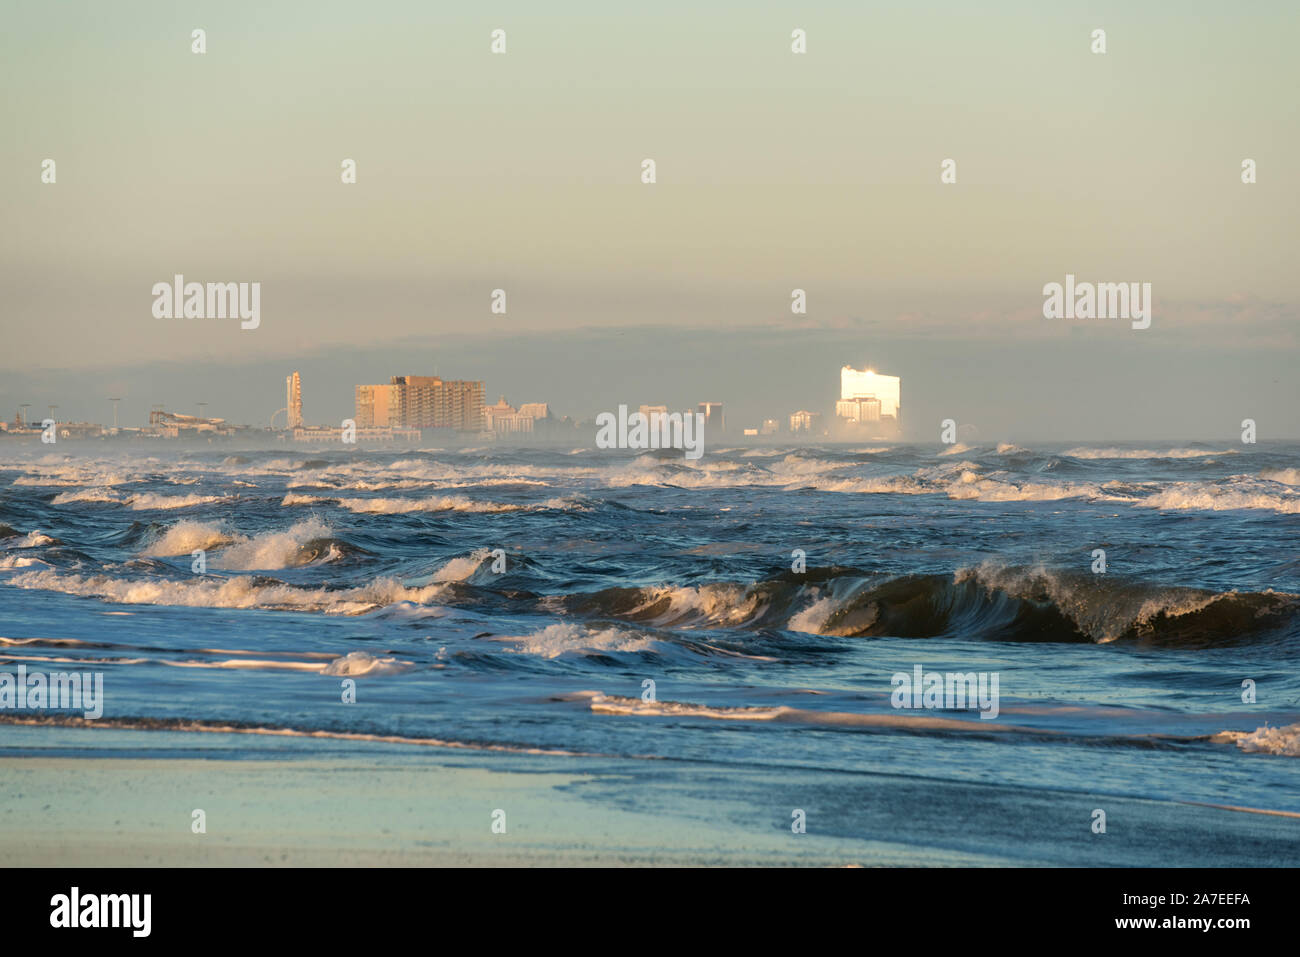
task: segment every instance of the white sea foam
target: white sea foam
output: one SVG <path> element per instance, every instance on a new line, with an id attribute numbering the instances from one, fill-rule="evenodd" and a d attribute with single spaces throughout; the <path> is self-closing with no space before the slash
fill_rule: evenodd
<path id="1" fill-rule="evenodd" d="M 342 589 L 300 588 L 277 582 L 263 582 L 248 576 L 230 578 L 196 577 L 176 581 L 157 579 L 131 580 L 105 575 L 62 574 L 55 571 L 30 571 L 15 576 L 7 583 L 13 586 L 97 598 L 108 603 L 198 607 L 310 611 L 341 615 L 361 614 L 401 602 L 428 604 L 434 602 L 444 591 L 447 585 L 435 582 L 423 587 L 407 587 L 392 579 L 380 579 L 365 585 Z"/>
<path id="2" fill-rule="evenodd" d="M 405 491 L 435 487 L 443 489 L 502 486 L 549 486 L 549 481 L 519 476 L 465 478 L 459 475 L 450 474 L 442 477 L 412 478 L 380 477 L 371 478 L 331 477 L 320 476 L 309 480 L 293 480 L 285 484 L 286 489 L 307 488 L 336 491 Z"/>
<path id="3" fill-rule="evenodd" d="M 1296 486 L 1300 486 L 1300 469 L 1294 468 L 1288 468 L 1284 469 L 1268 469 L 1261 472 L 1261 477 L 1266 480 L 1288 485 Z"/>
<path id="4" fill-rule="evenodd" d="M 364 651 L 354 651 L 334 660 L 324 667 L 321 673 L 326 675 L 352 677 L 399 674 L 415 667 L 414 663 L 390 657 L 376 657 Z"/>
<path id="5" fill-rule="evenodd" d="M 1266 725 L 1251 732 L 1224 731 L 1212 736 L 1211 740 L 1220 743 L 1232 743 L 1245 752 L 1300 757 L 1300 723 L 1279 727 L 1271 727 Z"/>
<path id="6" fill-rule="evenodd" d="M 821 711 L 783 706 L 711 706 L 687 702 L 658 700 L 649 702 L 636 698 L 592 692 L 581 692 L 571 696 L 576 700 L 587 700 L 593 713 L 627 716 L 670 717 L 690 717 L 729 721 L 776 721 L 832 727 L 936 729 L 985 733 L 990 731 L 1052 734 L 1052 731 L 998 723 L 993 724 L 967 718 L 947 717 L 931 714 L 912 714 L 893 711 L 876 714 L 868 713 Z"/>
<path id="7" fill-rule="evenodd" d="M 565 654 L 597 654 L 613 652 L 628 653 L 655 650 L 656 642 L 646 636 L 611 628 L 603 629 L 589 629 L 581 625 L 569 623 L 557 623 L 525 636 L 501 637 L 492 640 L 515 643 L 517 653 L 536 655 L 548 659 L 553 659 Z"/>
<path id="8" fill-rule="evenodd" d="M 1138 506 L 1174 510 L 1200 510 L 1213 511 L 1246 509 L 1272 511 L 1285 514 L 1300 514 L 1300 491 L 1289 489 L 1278 490 L 1277 484 L 1268 484 L 1242 476 L 1232 478 L 1232 485 L 1204 483 L 1178 483 L 1137 501 Z"/>
<path id="9" fill-rule="evenodd" d="M 130 492 L 117 492 L 107 487 L 97 486 L 58 494 L 50 504 L 61 505 L 81 502 L 118 504 L 128 506 L 133 510 L 165 510 L 187 508 L 220 502 L 227 499 L 223 496 L 190 494 L 186 495 L 166 495 L 144 491 Z"/>
<path id="10" fill-rule="evenodd" d="M 618 715 L 701 717 L 722 720 L 768 721 L 793 713 L 795 709 L 784 706 L 764 707 L 742 706 L 708 706 L 686 702 L 668 701 L 646 701 L 637 698 L 597 693 L 583 693 L 590 701 L 590 708 L 594 713 Z"/>
<path id="11" fill-rule="evenodd" d="M 976 463 L 965 461 L 949 466 L 921 468 L 909 475 L 862 477 L 829 474 L 807 483 L 822 491 L 867 494 L 941 494 L 955 500 L 971 500 L 987 502 L 1046 502 L 1073 499 L 1164 509 L 1214 510 L 1245 509 L 1266 510 L 1289 514 L 1300 513 L 1300 492 L 1287 487 L 1279 489 L 1277 481 L 1266 474 L 1262 480 L 1242 475 L 1216 483 L 1197 482 L 1124 484 L 1115 482 L 1062 482 L 1022 480 L 1002 471 L 987 473 Z"/>
<path id="12" fill-rule="evenodd" d="M 742 623 L 760 615 L 766 606 L 761 600 L 759 593 L 750 591 L 743 586 L 727 583 L 715 583 L 698 586 L 671 586 L 642 588 L 642 601 L 634 608 L 626 613 L 626 617 L 653 616 L 653 620 L 665 624 L 702 617 L 712 625 L 719 626 Z"/>
<path id="13" fill-rule="evenodd" d="M 1074 458 L 1089 459 L 1148 459 L 1165 458 L 1178 459 L 1208 457 L 1235 454 L 1237 450 L 1231 449 L 1214 451 L 1186 448 L 1177 448 L 1165 450 L 1111 448 L 1091 448 L 1081 447 L 1071 449 L 1060 454 Z"/>
<path id="14" fill-rule="evenodd" d="M 200 495 L 194 494 L 175 496 L 162 495 L 148 492 L 140 492 L 131 496 L 129 503 L 131 510 L 162 510 L 186 508 L 216 503 L 229 500 L 224 496 Z"/>
<path id="15" fill-rule="evenodd" d="M 389 498 L 342 498 L 335 500 L 338 505 L 356 513 L 371 514 L 398 514 L 420 512 L 438 512 L 447 511 L 477 513 L 503 513 L 523 510 L 527 506 L 470 500 L 463 496 L 441 496 L 423 499 Z"/>
<path id="16" fill-rule="evenodd" d="M 195 520 L 184 520 L 170 527 L 160 536 L 142 550 L 141 555 L 161 557 L 188 555 L 199 549 L 212 549 L 235 540 L 234 536 L 227 532 L 217 523 L 206 523 Z"/>
<path id="17" fill-rule="evenodd" d="M 234 658 L 189 658 L 102 657 L 43 655 L 25 651 L 22 660 L 62 664 L 96 662 L 111 663 L 115 665 L 150 664 L 189 669 L 247 670 L 304 672 L 335 676 L 351 677 L 398 674 L 416 668 L 416 663 L 391 657 L 378 657 L 364 651 L 354 651 L 342 656 L 325 652 L 277 652 L 207 648 L 197 648 L 189 652 L 206 655 L 233 654 L 242 656 Z M 90 643 L 74 639 L 54 639 L 38 638 L 16 639 L 0 637 L 0 646 L 100 647 L 99 643 Z M 130 645 L 106 645 L 117 650 L 133 649 L 142 650 Z"/>
<path id="18" fill-rule="evenodd" d="M 40 559 L 16 554 L 10 554 L 0 559 L 0 570 L 10 570 L 20 568 L 29 568 L 39 566 L 48 568 L 52 567 L 49 563 L 45 562 Z"/>
<path id="19" fill-rule="evenodd" d="M 327 538 L 331 535 L 331 528 L 319 519 L 312 518 L 281 531 L 269 531 L 247 539 L 241 539 L 229 545 L 217 554 L 210 563 L 215 568 L 230 570 L 261 570 L 280 569 L 302 565 L 306 555 L 304 546 L 315 540 Z M 312 556 L 309 560 L 330 561 L 342 556 L 333 548 L 324 556 Z"/>
<path id="20" fill-rule="evenodd" d="M 1096 498 L 1099 494 L 1098 486 L 1090 483 L 1046 483 L 1001 481 L 967 472 L 947 488 L 948 497 L 957 500 L 973 499 L 988 502 L 1031 502 L 1054 501 L 1075 498 Z"/>
<path id="21" fill-rule="evenodd" d="M 832 462 L 824 459 L 794 454 L 790 454 L 768 466 L 769 471 L 778 479 L 788 482 L 795 482 L 807 477 L 819 478 L 833 472 L 857 466 L 854 462 Z"/>
<path id="22" fill-rule="evenodd" d="M 60 493 L 51 500 L 51 505 L 60 505 L 81 502 L 105 502 L 123 504 L 129 497 L 106 486 L 99 486 Z"/>
<path id="23" fill-rule="evenodd" d="M 0 540 L 0 549 L 15 549 L 41 547 L 55 543 L 54 539 L 42 533 L 38 530 L 33 530 L 24 535 L 13 536 Z"/>
<path id="24" fill-rule="evenodd" d="M 28 487 L 99 487 L 120 485 L 143 481 L 142 475 L 113 470 L 105 471 L 90 467 L 72 465 L 64 467 L 27 467 L 27 474 L 14 480 L 13 485 Z"/>
<path id="25" fill-rule="evenodd" d="M 911 495 L 938 494 L 943 491 L 914 476 L 884 476 L 866 478 L 846 477 L 823 479 L 817 482 L 815 487 L 820 491 L 863 494 L 906 494 Z"/>
<path id="26" fill-rule="evenodd" d="M 820 634 L 827 621 L 839 605 L 838 599 L 828 596 L 816 600 L 806 608 L 791 617 L 787 625 L 787 629 L 813 634 Z"/>
<path id="27" fill-rule="evenodd" d="M 113 659 L 114 664 L 132 663 L 137 664 L 160 664 L 168 667 L 231 670 L 284 671 L 295 672 L 325 673 L 326 665 L 318 662 L 309 662 L 257 659 L 202 660 L 194 659 L 179 660 L 169 659 Z M 86 659 L 69 659 L 82 661 Z"/>
<path id="28" fill-rule="evenodd" d="M 300 493 L 287 493 L 280 504 L 284 506 L 325 505 L 334 503 L 336 500 L 331 498 L 304 494 Z"/>
<path id="29" fill-rule="evenodd" d="M 431 580 L 435 582 L 464 582 L 473 576 L 492 555 L 491 551 L 485 548 L 476 550 L 470 556 L 456 557 L 449 560 L 433 573 Z"/>
<path id="30" fill-rule="evenodd" d="M 386 497 L 368 498 L 349 498 L 313 496 L 289 492 L 280 503 L 284 506 L 319 505 L 333 504 L 359 514 L 396 514 L 454 512 L 491 514 L 546 509 L 564 509 L 581 507 L 572 500 L 553 498 L 540 503 L 516 504 L 474 500 L 461 495 L 439 496 L 419 499 Z"/>
<path id="31" fill-rule="evenodd" d="M 330 561 L 342 556 L 335 547 L 322 557 L 305 549 L 310 542 L 331 536 L 331 528 L 319 519 L 314 518 L 298 523 L 288 529 L 268 531 L 250 538 L 227 531 L 221 524 L 195 521 L 182 521 L 170 527 L 157 539 L 142 550 L 142 555 L 159 557 L 186 556 L 197 550 L 221 550 L 207 561 L 211 567 L 228 570 L 268 570 L 296 567 L 307 561 Z"/>

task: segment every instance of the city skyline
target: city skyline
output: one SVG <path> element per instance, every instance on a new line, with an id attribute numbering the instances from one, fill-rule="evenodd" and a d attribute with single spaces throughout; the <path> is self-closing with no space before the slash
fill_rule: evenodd
<path id="1" fill-rule="evenodd" d="M 922 442 L 936 440 L 942 419 L 952 418 L 993 440 L 1117 439 L 1135 441 L 1161 437 L 1216 441 L 1235 436 L 1244 417 L 1258 420 L 1263 439 L 1289 439 L 1300 434 L 1296 415 L 1260 415 L 1256 409 L 1300 398 L 1300 380 L 1291 373 L 1288 354 L 1272 349 L 1249 363 L 1224 364 L 1222 356 L 1192 361 L 1168 339 L 1144 348 L 1145 339 L 1122 357 L 1113 356 L 1104 333 L 1072 335 L 1074 352 L 1126 367 L 1138 378 L 1148 365 L 1175 358 L 1190 376 L 1217 379 L 1224 401 L 1214 416 L 1190 404 L 1195 382 L 1182 389 L 1150 392 L 1135 406 L 1129 391 L 1107 388 L 1094 376 L 1061 376 L 1049 360 L 1056 352 L 1048 344 L 1034 348 L 1043 368 L 1021 384 L 1000 372 L 1001 349 L 995 344 L 931 341 L 912 349 L 889 348 L 886 363 L 913 383 L 902 439 Z M 354 414 L 357 367 L 373 368 L 380 380 L 392 377 L 383 367 L 421 365 L 437 369 L 473 366 L 500 370 L 484 378 L 486 394 L 544 395 L 557 416 L 586 422 L 608 406 L 656 398 L 674 408 L 695 407 L 701 393 L 718 393 L 723 383 L 734 396 L 725 402 L 729 422 L 753 425 L 803 409 L 833 416 L 836 389 L 827 387 L 827 377 L 849 360 L 863 366 L 872 354 L 854 343 L 855 336 L 834 338 L 824 347 L 781 333 L 739 342 L 730 364 L 712 361 L 729 339 L 725 334 L 698 331 L 685 337 L 700 340 L 697 363 L 666 362 L 660 371 L 661 385 L 625 386 L 635 367 L 615 363 L 594 365 L 585 381 L 546 375 L 550 357 L 564 346 L 550 339 L 515 341 L 510 348 L 456 349 L 463 361 L 386 360 L 386 352 L 315 355 L 295 364 L 307 380 L 336 386 L 312 389 L 308 415 L 314 422 L 337 422 Z M 111 421 L 116 412 L 123 424 L 144 422 L 157 405 L 194 415 L 203 401 L 210 415 L 255 426 L 270 425 L 270 414 L 284 405 L 285 366 L 270 358 L 238 375 L 219 366 L 200 377 L 189 363 L 152 367 L 148 375 L 93 378 L 69 372 L 9 374 L 0 379 L 0 417 L 7 421 L 24 404 L 30 419 L 53 404 L 61 421 Z M 781 355 L 792 370 L 810 364 L 811 372 L 755 382 L 745 372 L 745 349 Z M 938 379 L 964 385 L 988 407 L 1000 389 L 1007 395 L 994 419 L 971 415 L 972 400 L 950 405 L 936 399 Z M 650 329 L 610 337 L 612 344 L 644 346 L 647 355 L 664 348 Z M 1074 397 L 1073 414 L 1064 414 L 1038 400 L 1053 391 Z M 950 351 L 962 353 L 963 361 L 951 365 L 927 358 Z M 1097 421 L 1109 418 L 1127 426 L 1098 428 Z M 229 382 L 252 379 L 250 386 L 231 391 Z M 225 388 L 196 388 L 195 380 L 208 380 Z M 1159 428 L 1154 422 L 1177 421 L 1179 427 Z M 607 402 L 593 400 L 597 387 Z M 166 401 L 176 394 L 189 396 L 181 401 Z M 825 401 L 808 404 L 815 393 Z"/>
<path id="2" fill-rule="evenodd" d="M 114 397 L 114 423 L 111 433 L 98 423 L 71 420 L 61 423 L 55 418 L 26 422 L 22 413 L 30 404 L 22 403 L 12 422 L 0 421 L 0 432 L 23 433 L 51 421 L 68 427 L 60 431 L 64 437 L 127 433 L 141 432 L 158 437 L 182 438 L 182 430 L 231 436 L 252 432 L 275 432 L 275 417 L 285 412 L 284 433 L 293 433 L 295 440 L 324 440 L 349 428 L 376 439 L 418 438 L 425 429 L 503 436 L 534 435 L 541 427 L 555 424 L 548 402 L 525 402 L 515 409 L 501 393 L 496 404 L 487 406 L 483 380 L 451 380 L 436 376 L 393 375 L 387 384 L 359 384 L 355 386 L 355 418 L 342 420 L 339 426 L 305 422 L 302 372 L 296 370 L 285 377 L 286 406 L 271 414 L 269 425 L 260 428 L 250 423 L 229 423 L 223 417 L 191 416 L 153 405 L 147 431 L 129 426 L 119 428 L 117 415 L 120 398 Z M 789 414 L 789 434 L 803 433 L 843 440 L 867 435 L 869 430 L 897 437 L 901 410 L 901 378 L 869 370 L 858 370 L 846 365 L 839 370 L 840 391 L 831 428 L 821 429 L 822 413 L 802 409 Z M 726 435 L 725 402 L 700 401 L 685 414 L 698 413 L 702 429 L 707 422 L 713 435 Z M 764 418 L 756 428 L 741 428 L 742 436 L 770 436 L 781 432 L 778 419 Z M 638 412 L 649 423 L 658 415 L 670 415 L 670 406 L 641 404 Z M 566 415 L 561 420 L 572 429 L 599 423 L 602 413 L 583 421 Z M 201 410 L 210 403 L 196 402 Z"/>

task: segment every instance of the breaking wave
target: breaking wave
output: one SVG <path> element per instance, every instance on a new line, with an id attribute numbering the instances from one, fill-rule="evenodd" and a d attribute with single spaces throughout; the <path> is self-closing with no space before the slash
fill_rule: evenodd
<path id="1" fill-rule="evenodd" d="M 269 570 L 298 567 L 311 564 L 337 561 L 362 550 L 341 539 L 332 536 L 330 527 L 320 520 L 315 518 L 299 523 L 284 531 L 270 531 L 251 537 L 229 533 L 219 524 L 185 520 L 171 527 L 140 553 L 147 556 L 165 557 L 190 555 L 195 550 L 218 550 L 209 563 L 212 568 L 228 570 Z"/>
<path id="2" fill-rule="evenodd" d="M 132 580 L 105 575 L 64 574 L 48 570 L 20 574 L 8 581 L 13 586 L 95 598 L 108 603 L 321 612 L 327 614 L 358 615 L 401 602 L 432 603 L 443 593 L 444 584 L 433 584 L 422 587 L 407 587 L 394 579 L 381 579 L 365 585 L 339 589 L 297 586 L 263 576 L 242 576 L 233 578 L 199 577 L 175 581 L 159 579 Z"/>
<path id="3" fill-rule="evenodd" d="M 1217 743 L 1231 743 L 1244 752 L 1300 757 L 1300 723 L 1281 727 L 1271 727 L 1266 725 L 1251 732 L 1224 731 L 1212 736 L 1211 740 Z"/>
<path id="4" fill-rule="evenodd" d="M 130 579 L 106 574 L 91 575 L 67 574 L 55 570 L 29 571 L 7 580 L 10 586 L 95 598 L 108 603 L 315 612 L 340 615 L 359 615 L 402 602 L 428 606 L 443 598 L 454 583 L 467 582 L 491 565 L 492 553 L 482 548 L 469 556 L 450 558 L 422 583 L 407 583 L 384 577 L 363 585 L 339 588 L 294 585 L 268 576 L 193 576 L 177 580 L 157 578 Z M 235 559 L 253 563 L 291 556 L 302 565 L 310 554 L 323 548 L 317 539 L 306 538 L 311 529 L 295 526 L 304 542 L 290 535 L 259 537 L 235 546 Z"/>
<path id="5" fill-rule="evenodd" d="M 1265 470 L 1261 473 L 1261 477 L 1266 480 L 1288 485 L 1300 486 L 1300 469 L 1294 468 L 1287 468 L 1283 469 L 1269 469 Z"/>
<path id="6" fill-rule="evenodd" d="M 512 504 L 478 501 L 460 495 L 438 496 L 425 499 L 393 498 L 337 498 L 288 493 L 280 504 L 284 506 L 319 505 L 332 504 L 359 514 L 402 514 L 428 512 L 500 513 L 552 509 L 568 509 L 580 507 L 576 502 L 563 499 L 550 499 L 544 502 L 532 504 Z"/>
<path id="7" fill-rule="evenodd" d="M 123 505 L 137 511 L 181 509 L 217 503 L 229 500 L 226 496 L 190 494 L 186 495 L 165 495 L 143 491 L 118 493 L 107 487 L 92 487 L 76 491 L 61 493 L 52 499 L 51 504 L 60 505 L 82 502 L 93 503 L 109 503 Z"/>
<path id="8" fill-rule="evenodd" d="M 1161 509 L 1218 511 L 1225 510 L 1266 510 L 1286 514 L 1300 514 L 1300 490 L 1286 489 L 1279 491 L 1276 484 L 1258 481 L 1246 476 L 1237 476 L 1225 483 L 1178 483 L 1137 500 L 1135 504 L 1144 507 Z"/>
<path id="9" fill-rule="evenodd" d="M 954 574 L 885 576 L 840 569 L 813 569 L 750 585 L 723 583 L 677 587 L 613 588 L 549 601 L 565 613 L 594 618 L 611 618 L 663 627 L 711 627 L 788 630 L 837 637 L 968 638 L 1003 641 L 1092 642 L 1130 641 L 1183 647 L 1218 646 L 1300 635 L 1300 596 L 1281 592 L 1216 592 L 1203 589 L 1155 586 L 1095 576 L 1036 569 L 984 566 L 959 570 Z"/>
<path id="10" fill-rule="evenodd" d="M 8 529 L 9 534 L 5 535 L 0 543 L 0 548 L 11 549 L 36 548 L 56 544 L 57 540 L 42 533 L 38 530 L 33 530 L 24 535 L 12 529 Z"/>
<path id="11" fill-rule="evenodd" d="M 516 652 L 552 659 L 568 654 L 582 654 L 635 653 L 655 650 L 656 644 L 652 638 L 611 628 L 589 629 L 580 624 L 561 623 L 551 625 L 525 636 L 501 637 L 493 640 L 512 643 Z"/>
<path id="12" fill-rule="evenodd" d="M 1161 458 L 1182 459 L 1208 457 L 1237 454 L 1236 450 L 1230 449 L 1216 451 L 1187 448 L 1178 448 L 1166 450 L 1110 448 L 1084 448 L 1067 449 L 1062 455 L 1081 459 L 1157 459 Z"/>

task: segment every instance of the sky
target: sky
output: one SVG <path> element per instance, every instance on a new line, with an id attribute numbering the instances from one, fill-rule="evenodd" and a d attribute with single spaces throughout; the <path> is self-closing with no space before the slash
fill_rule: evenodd
<path id="1" fill-rule="evenodd" d="M 903 423 L 911 439 L 937 438 L 941 418 L 952 418 L 990 439 L 1230 438 L 1250 416 L 1264 438 L 1300 437 L 1299 127 L 1294 106 L 1300 11 L 1293 3 L 712 3 L 598 4 L 5 2 L 0 49 L 0 416 L 57 403 L 59 419 L 111 421 L 110 395 L 122 396 L 121 424 L 140 424 L 153 404 L 262 425 L 284 404 L 284 375 L 302 370 L 307 421 L 336 424 L 353 412 L 353 386 L 407 373 L 485 380 L 488 400 L 539 401 L 581 419 L 626 405 L 723 401 L 733 427 L 806 409 L 831 413 L 843 364 L 902 376 Z M 1044 319 L 1042 287 L 1071 273 L 1081 281 L 1152 283 L 1152 328 L 1134 331 L 1124 319 Z M 192 282 L 261 282 L 261 322 L 154 318 L 152 287 L 180 273 Z M 792 29 L 807 31 L 807 54 L 791 54 Z M 507 53 L 491 54 L 491 30 L 506 30 Z M 807 314 L 791 313 L 791 290 L 806 290 Z M 1242 159 L 1256 160 L 1257 183 L 1241 183 Z M 496 288 L 507 290 L 506 315 L 489 311 Z M 955 159 L 957 183 L 940 183 L 940 164 Z M 640 182 L 644 158 L 656 160 L 657 183 Z M 191 52 L 193 28 L 206 30 L 207 53 Z M 356 160 L 357 183 L 341 183 L 341 162 Z M 1096 28 L 1106 30 L 1107 53 L 1090 52 Z M 44 159 L 56 160 L 56 183 L 41 183 Z"/>

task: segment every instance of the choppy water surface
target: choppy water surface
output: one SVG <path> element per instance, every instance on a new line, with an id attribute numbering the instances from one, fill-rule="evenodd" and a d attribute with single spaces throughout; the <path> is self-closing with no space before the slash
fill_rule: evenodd
<path id="1" fill-rule="evenodd" d="M 692 463 L 675 451 L 640 455 L 589 450 L 484 448 L 407 451 L 202 451 L 87 445 L 0 447 L 0 668 L 104 671 L 104 726 L 228 728 L 334 735 L 358 748 L 378 739 L 496 750 L 605 755 L 902 775 L 951 782 L 985 782 L 1300 812 L 1300 445 L 1251 446 L 823 447 L 717 450 Z M 891 706 L 892 675 L 922 671 L 998 674 L 999 716 L 981 720 L 978 710 L 903 710 Z M 9 711 L 0 720 L 69 722 L 65 717 Z M 357 682 L 356 704 L 340 701 L 346 677 Z M 1094 574 L 1094 549 L 1105 549 L 1107 572 Z M 1257 701 L 1242 702 L 1244 680 L 1255 681 Z M 191 570 L 201 548 L 207 572 Z"/>

